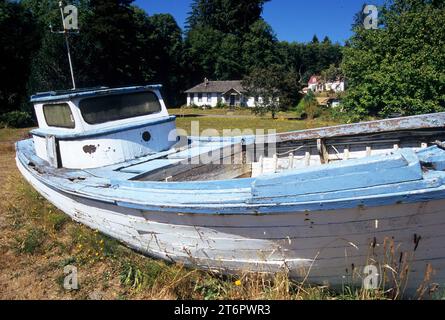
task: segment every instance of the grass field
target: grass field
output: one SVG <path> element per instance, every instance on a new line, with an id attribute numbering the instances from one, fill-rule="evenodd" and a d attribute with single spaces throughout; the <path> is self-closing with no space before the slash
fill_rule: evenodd
<path id="1" fill-rule="evenodd" d="M 204 135 L 221 135 L 225 129 L 229 130 L 238 129 L 244 132 L 250 131 L 257 132 L 256 130 L 264 130 L 265 133 L 273 133 L 269 130 L 276 130 L 276 132 L 282 132 L 306 129 L 327 126 L 336 124 L 335 122 L 316 120 L 310 121 L 282 120 L 278 119 L 276 120 L 261 118 L 229 118 L 206 116 L 197 118 L 179 117 L 176 119 L 177 127 L 186 130 L 187 133 L 195 133 L 191 131 L 192 123 L 198 124 L 199 132 Z"/>
<path id="2" fill-rule="evenodd" d="M 116 241 L 73 221 L 46 201 L 29 185 L 24 181 L 15 166 L 13 142 L 26 136 L 28 129 L 0 129 L 0 183 L 2 187 L 0 194 L 0 299 L 297 299 L 385 299 L 384 295 L 379 292 L 370 293 L 359 288 L 355 290 L 347 288 L 342 292 L 331 292 L 328 288 L 293 282 L 284 274 L 279 274 L 271 279 L 261 275 L 248 273 L 231 277 L 222 277 L 216 274 L 194 270 L 152 259 L 141 255 L 127 248 Z M 293 130 L 327 124 L 320 122 L 304 122 L 291 120 L 243 119 L 209 118 L 200 118 L 202 128 L 214 127 L 219 130 L 228 127 L 277 128 L 278 131 Z M 63 288 L 64 276 L 64 268 L 67 264 L 78 267 L 79 289 L 68 291 Z M 198 118 L 178 118 L 178 127 L 186 128 L 190 126 L 189 122 Z"/>
<path id="3" fill-rule="evenodd" d="M 234 109 L 224 108 L 217 108 L 207 109 L 184 107 L 179 108 L 170 108 L 169 111 L 170 114 L 174 114 L 179 116 L 200 115 L 216 116 L 214 115 L 234 116 L 251 117 L 253 118 L 258 116 L 253 114 L 251 109 L 242 108 L 242 109 L 238 108 Z M 278 112 L 276 116 L 278 118 L 295 118 L 296 114 L 290 111 L 288 112 Z M 265 114 L 262 118 L 269 118 L 272 116 L 269 114 Z"/>

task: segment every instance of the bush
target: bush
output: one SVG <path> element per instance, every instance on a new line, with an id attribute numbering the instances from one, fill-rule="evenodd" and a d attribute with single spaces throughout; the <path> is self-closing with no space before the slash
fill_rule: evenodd
<path id="1" fill-rule="evenodd" d="M 199 106 L 192 102 L 190 105 L 190 108 L 196 109 L 201 108 Z"/>
<path id="2" fill-rule="evenodd" d="M 302 119 L 306 119 L 307 117 L 307 115 L 305 111 L 305 106 L 302 99 L 300 101 L 296 107 L 292 110 L 296 113 L 296 117 Z"/>
<path id="3" fill-rule="evenodd" d="M 216 108 L 220 109 L 227 108 L 227 105 L 221 100 L 223 99 L 218 99 L 218 101 L 216 105 Z"/>
<path id="4" fill-rule="evenodd" d="M 26 235 L 22 238 L 18 238 L 16 239 L 18 246 L 19 252 L 24 253 L 33 254 L 39 252 L 44 242 L 46 235 L 45 231 L 43 229 L 31 228 L 31 229 L 27 231 Z"/>
<path id="5" fill-rule="evenodd" d="M 352 123 L 354 119 L 351 116 L 351 115 L 346 112 L 341 105 L 337 107 L 330 107 L 323 111 L 321 116 L 322 120 L 333 121 L 343 123 Z"/>
<path id="6" fill-rule="evenodd" d="M 17 128 L 22 128 L 31 126 L 35 123 L 34 122 L 30 114 L 26 112 L 20 111 L 11 111 L 0 116 L 0 123 L 2 123 L 2 126 L 6 127 Z"/>
<path id="7" fill-rule="evenodd" d="M 304 97 L 302 100 L 305 112 L 307 116 L 307 119 L 311 120 L 318 116 L 320 112 L 319 106 L 314 94 L 312 91 L 309 91 Z"/>

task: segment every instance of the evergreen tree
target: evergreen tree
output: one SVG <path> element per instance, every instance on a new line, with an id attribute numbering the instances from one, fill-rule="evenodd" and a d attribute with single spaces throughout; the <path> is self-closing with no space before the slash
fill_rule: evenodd
<path id="1" fill-rule="evenodd" d="M 314 35 L 311 42 L 313 44 L 318 44 L 319 43 L 319 39 L 318 39 L 317 35 Z"/>
<path id="2" fill-rule="evenodd" d="M 239 79 L 249 72 L 252 67 L 263 66 L 276 61 L 276 39 L 271 28 L 261 17 L 265 0 L 247 0 L 243 1 L 233 0 L 194 0 L 191 7 L 192 9 L 187 20 L 188 24 L 185 43 L 185 53 L 190 73 L 189 85 L 194 85 L 205 77 L 218 80 Z"/>
<path id="3" fill-rule="evenodd" d="M 242 36 L 244 34 L 249 31 L 250 26 L 261 18 L 264 3 L 270 0 L 245 0 L 241 1 L 237 0 L 193 0 L 191 7 L 191 11 L 187 20 L 188 30 L 202 26 L 206 26 L 224 33 L 230 33 Z"/>

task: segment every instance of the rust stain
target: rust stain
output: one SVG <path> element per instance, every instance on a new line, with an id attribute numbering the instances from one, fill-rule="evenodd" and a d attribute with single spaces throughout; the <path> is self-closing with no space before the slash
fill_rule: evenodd
<path id="1" fill-rule="evenodd" d="M 96 152 L 96 146 L 92 145 L 87 145 L 83 146 L 83 151 L 86 153 L 91 154 Z"/>

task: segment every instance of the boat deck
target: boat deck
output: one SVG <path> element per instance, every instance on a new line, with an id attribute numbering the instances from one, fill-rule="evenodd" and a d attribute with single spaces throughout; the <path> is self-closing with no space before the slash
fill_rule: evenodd
<path id="1" fill-rule="evenodd" d="M 202 173 L 203 168 L 210 168 L 210 177 L 215 167 L 210 164 L 193 163 L 193 160 L 212 151 L 216 151 L 240 145 L 240 141 L 217 141 L 195 142 L 179 150 L 173 149 L 116 165 L 95 169 L 74 170 L 53 168 L 35 155 L 32 140 L 17 142 L 17 160 L 46 184 L 68 193 L 112 203 L 144 209 L 161 207 L 166 210 L 183 210 L 187 212 L 236 213 L 247 213 L 254 214 L 285 210 L 299 211 L 348 206 L 376 205 L 386 201 L 391 202 L 418 201 L 418 196 L 424 194 L 434 197 L 444 192 L 445 172 L 441 171 L 444 166 L 445 152 L 436 146 L 417 151 L 410 149 L 403 149 L 369 157 L 344 161 L 339 161 L 321 166 L 293 169 L 273 174 L 264 174 L 254 178 L 236 178 L 236 176 L 221 180 L 181 181 L 168 181 L 173 173 L 193 176 L 194 166 L 199 168 L 198 172 Z M 228 170 L 229 174 L 238 174 L 242 171 Z M 284 205 L 278 210 L 276 204 Z M 217 152 L 219 158 L 221 153 Z"/>

